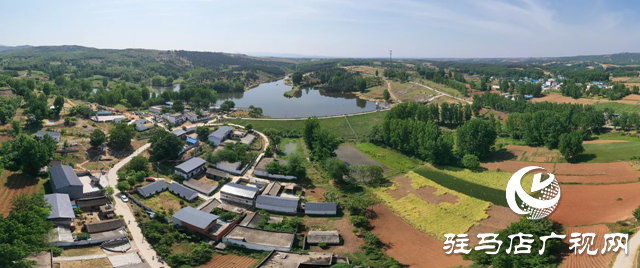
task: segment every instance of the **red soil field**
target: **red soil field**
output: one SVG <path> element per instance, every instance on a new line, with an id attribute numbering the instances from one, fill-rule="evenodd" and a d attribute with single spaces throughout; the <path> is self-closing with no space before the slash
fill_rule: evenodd
<path id="1" fill-rule="evenodd" d="M 640 183 L 628 183 L 624 184 L 592 185 L 581 185 L 573 184 L 561 185 L 561 197 L 557 209 L 550 216 L 550 218 L 564 225 L 585 225 L 610 222 L 614 222 L 627 219 L 632 217 L 632 211 L 640 205 Z M 618 197 L 622 200 L 617 201 Z"/>
<path id="2" fill-rule="evenodd" d="M 613 163 L 598 163 L 578 164 L 560 163 L 556 164 L 555 174 L 559 182 L 595 183 L 629 182 L 637 181 L 640 176 L 640 172 L 635 170 L 626 162 L 617 162 Z"/>
<path id="3" fill-rule="evenodd" d="M 495 170 L 499 169 L 504 172 L 515 172 L 520 169 L 525 167 L 532 166 L 538 166 L 544 168 L 549 172 L 553 172 L 554 168 L 554 163 L 536 163 L 532 162 L 510 161 L 503 161 L 501 162 L 482 163 L 481 166 L 489 170 Z"/>
<path id="4" fill-rule="evenodd" d="M 496 205 L 491 205 L 491 207 L 487 210 L 488 218 L 480 221 L 477 225 L 475 225 L 467 232 L 466 232 L 469 236 L 471 246 L 472 245 L 476 245 L 479 241 L 477 235 L 481 233 L 495 233 L 504 229 L 508 227 L 512 223 L 519 221 L 521 217 L 520 215 L 514 213 L 509 208 Z"/>
<path id="5" fill-rule="evenodd" d="M 40 191 L 41 189 L 38 178 L 34 178 L 30 176 L 23 175 L 4 170 L 0 175 L 0 213 L 6 216 L 10 212 L 12 199 L 15 196 L 26 193 L 28 194 L 32 194 Z"/>
<path id="6" fill-rule="evenodd" d="M 418 231 L 392 212 L 392 211 L 382 204 L 376 204 L 373 209 L 377 214 L 377 218 L 370 220 L 373 227 L 372 232 L 378 234 L 381 241 L 387 246 L 386 253 L 404 265 L 411 267 L 448 267 L 461 265 L 468 266 L 473 262 L 463 260 L 461 254 L 453 254 L 447 255 L 443 249 L 444 243 Z"/>
<path id="7" fill-rule="evenodd" d="M 602 255 L 598 250 L 598 254 L 592 256 L 587 254 L 586 251 L 581 254 L 575 254 L 572 250 L 565 257 L 559 268 L 581 268 L 585 267 L 594 268 L 608 268 L 615 255 L 612 251 Z M 577 232 L 578 233 L 596 233 L 596 238 L 593 244 L 590 248 L 592 250 L 596 249 L 601 250 L 604 244 L 604 235 L 610 232 L 610 228 L 603 224 L 598 225 L 575 227 L 570 227 L 566 228 L 566 232 L 567 236 L 564 243 L 570 244 L 569 242 L 571 233 Z"/>
<path id="8" fill-rule="evenodd" d="M 215 255 L 210 261 L 203 265 L 199 266 L 201 268 L 248 268 L 258 262 L 258 260 L 251 258 L 242 256 L 230 255 Z"/>

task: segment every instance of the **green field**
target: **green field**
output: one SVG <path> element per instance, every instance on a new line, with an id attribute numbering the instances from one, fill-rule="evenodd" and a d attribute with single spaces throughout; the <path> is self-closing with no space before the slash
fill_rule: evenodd
<path id="1" fill-rule="evenodd" d="M 367 88 L 364 93 L 361 94 L 362 97 L 374 99 L 383 99 L 383 93 L 386 88 L 387 90 L 387 86 L 385 82 L 383 85 L 371 87 L 372 88 Z"/>
<path id="2" fill-rule="evenodd" d="M 340 138 L 349 140 L 356 139 L 355 133 L 358 139 L 362 139 L 370 133 L 372 127 L 382 121 L 385 111 L 360 115 L 347 116 L 349 123 L 347 121 L 344 117 L 340 117 L 319 119 L 320 125 L 336 135 Z M 234 124 L 243 125 L 252 124 L 254 128 L 259 131 L 263 131 L 267 129 L 274 129 L 286 132 L 296 131 L 301 134 L 304 126 L 305 119 L 295 120 L 265 120 L 243 119 L 229 119 L 228 122 Z"/>
<path id="3" fill-rule="evenodd" d="M 636 141 L 631 141 L 627 142 L 612 143 L 596 144 L 583 144 L 585 150 L 582 154 L 578 156 L 577 161 L 587 163 L 603 163 L 621 161 L 629 161 L 634 156 L 640 156 L 640 142 Z"/>
<path id="4" fill-rule="evenodd" d="M 505 197 L 505 192 L 506 186 L 510 178 L 514 174 L 510 173 L 493 171 L 473 172 L 466 169 L 458 169 L 448 167 L 444 169 L 436 169 L 424 166 L 413 171 L 414 172 L 437 183 L 442 186 L 447 188 L 478 199 L 490 202 L 497 205 L 508 206 Z M 525 191 L 529 192 L 533 178 L 533 174 L 529 174 L 521 181 Z"/>
<path id="5" fill-rule="evenodd" d="M 629 104 L 625 103 L 611 102 L 598 102 L 594 104 L 593 104 L 596 108 L 600 110 L 604 110 L 605 108 L 609 108 L 614 110 L 617 113 L 625 113 L 623 112 L 634 113 L 632 112 L 639 113 L 640 111 L 640 105 Z"/>
<path id="6" fill-rule="evenodd" d="M 625 81 L 625 83 L 640 83 L 640 77 L 635 77 L 631 78 Z"/>
<path id="7" fill-rule="evenodd" d="M 418 166 L 422 164 L 422 162 L 416 159 L 409 157 L 390 149 L 380 147 L 370 143 L 366 143 L 353 144 L 356 148 L 375 160 L 382 164 L 401 172 L 405 172 Z"/>
<path id="8" fill-rule="evenodd" d="M 289 154 L 295 152 L 299 153 L 303 155 L 304 155 L 304 149 L 302 145 L 302 139 L 300 138 L 283 138 L 278 146 L 279 153 L 285 154 Z M 295 143 L 296 145 L 295 150 L 291 152 L 287 152 L 285 149 L 285 145 L 289 143 Z"/>
<path id="9" fill-rule="evenodd" d="M 461 93 L 455 89 L 448 87 L 444 85 L 433 82 L 429 80 L 423 79 L 417 79 L 416 82 L 434 89 L 437 90 L 450 94 L 450 95 L 460 97 Z"/>

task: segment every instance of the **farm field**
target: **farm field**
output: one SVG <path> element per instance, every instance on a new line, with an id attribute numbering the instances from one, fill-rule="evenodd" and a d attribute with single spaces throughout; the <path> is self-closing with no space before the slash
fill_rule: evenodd
<path id="1" fill-rule="evenodd" d="M 559 202 L 557 209 L 550 215 L 550 218 L 564 225 L 587 225 L 624 220 L 632 217 L 631 212 L 640 205 L 640 183 L 596 185 L 584 185 L 572 184 L 562 185 L 562 197 Z"/>
<path id="2" fill-rule="evenodd" d="M 369 134 L 373 126 L 382 121 L 385 111 L 378 112 L 359 115 L 345 116 L 349 121 L 348 125 L 344 117 L 324 118 L 319 119 L 321 126 L 331 132 L 335 134 L 340 138 L 347 139 L 355 139 L 354 133 L 360 137 L 364 137 Z M 252 124 L 254 128 L 259 131 L 263 131 L 266 129 L 276 129 L 285 132 L 295 132 L 300 133 L 304 126 L 305 119 L 291 120 L 263 120 L 241 119 L 229 119 L 228 122 L 234 124 L 243 125 Z"/>
<path id="3" fill-rule="evenodd" d="M 359 143 L 354 145 L 356 148 L 364 153 L 368 156 L 381 163 L 396 170 L 401 172 L 405 172 L 418 166 L 422 164 L 421 160 L 414 159 L 397 152 L 391 149 L 381 147 L 375 145 L 371 143 L 363 142 L 365 143 Z"/>
<path id="4" fill-rule="evenodd" d="M 631 141 L 622 143 L 621 142 L 611 143 L 601 143 L 583 144 L 585 151 L 576 159 L 580 162 L 591 163 L 602 163 L 620 161 L 629 161 L 634 156 L 640 156 L 640 141 Z"/>
<path id="5" fill-rule="evenodd" d="M 360 165 L 376 165 L 380 166 L 384 168 L 384 166 L 378 162 L 363 153 L 357 149 L 352 145 L 348 144 L 344 144 L 339 146 L 335 152 L 338 158 L 346 163 L 351 166 Z M 390 167 L 385 167 L 388 169 Z"/>
<path id="6" fill-rule="evenodd" d="M 382 100 L 384 99 L 383 94 L 384 90 L 387 89 L 387 85 L 384 81 L 382 85 L 381 85 L 368 88 L 362 93 L 355 93 L 362 98 L 369 99 L 375 99 Z"/>
<path id="7" fill-rule="evenodd" d="M 422 233 L 411 226 L 383 204 L 378 204 L 373 207 L 377 217 L 371 220 L 371 224 L 373 228 L 372 232 L 378 235 L 382 243 L 387 244 L 386 253 L 404 265 L 412 267 L 424 267 L 425 262 L 434 267 L 451 267 L 461 265 L 468 266 L 473 262 L 463 260 L 461 254 L 443 254 L 442 242 L 426 234 Z"/>
<path id="8" fill-rule="evenodd" d="M 0 174 L 0 191 L 0 213 L 4 215 L 8 214 L 11 208 L 11 204 L 13 197 L 24 193 L 31 194 L 39 192 L 44 192 L 43 185 L 49 181 L 5 170 L 2 170 Z"/>
<path id="9" fill-rule="evenodd" d="M 640 77 L 634 77 L 627 80 L 623 82 L 627 83 L 640 83 Z"/>
<path id="10" fill-rule="evenodd" d="M 559 267 L 562 268 L 580 268 L 584 267 L 601 268 L 608 268 L 615 257 L 615 253 L 611 252 L 604 254 L 597 254 L 592 256 L 585 253 L 576 255 L 571 252 L 566 255 Z M 604 243 L 604 234 L 610 233 L 610 229 L 604 224 L 598 224 L 598 225 L 575 227 L 570 227 L 566 228 L 566 235 L 574 232 L 583 233 L 596 233 L 596 238 L 591 249 L 596 249 L 601 250 Z M 565 243 L 569 244 L 570 237 L 569 234 L 565 240 Z"/>
<path id="11" fill-rule="evenodd" d="M 448 167 L 443 169 L 436 169 L 432 167 L 425 166 L 414 170 L 416 173 L 440 185 L 447 188 L 478 199 L 493 203 L 494 205 L 508 206 L 505 199 L 505 192 L 506 186 L 510 178 L 513 174 L 509 172 L 488 171 L 482 172 L 473 172 L 469 170 L 452 168 Z M 522 179 L 522 186 L 532 185 L 533 174 L 529 174 Z M 531 186 L 523 188 L 529 192 Z"/>
<path id="12" fill-rule="evenodd" d="M 395 177 L 393 186 L 386 188 L 380 188 L 373 191 L 392 210 L 421 232 L 426 233 L 439 240 L 444 241 L 444 233 L 464 233 L 479 221 L 488 217 L 485 211 L 489 208 L 490 203 L 460 193 L 443 187 L 432 181 L 413 172 L 410 172 L 404 176 Z"/>
<path id="13" fill-rule="evenodd" d="M 209 262 L 197 267 L 204 268 L 247 268 L 251 267 L 259 261 L 255 259 L 248 257 L 233 255 L 228 255 L 216 254 Z"/>
<path id="14" fill-rule="evenodd" d="M 640 112 L 640 105 L 634 104 L 615 102 L 600 102 L 592 104 L 598 109 L 603 110 L 607 108 L 612 109 L 617 113 L 622 113 L 626 112 L 631 113 L 635 112 L 636 113 Z"/>

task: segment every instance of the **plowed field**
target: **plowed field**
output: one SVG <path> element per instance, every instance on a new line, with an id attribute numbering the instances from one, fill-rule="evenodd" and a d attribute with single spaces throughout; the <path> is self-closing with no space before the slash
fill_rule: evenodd
<path id="1" fill-rule="evenodd" d="M 11 208 L 11 202 L 13 197 L 24 193 L 31 194 L 35 193 L 41 190 L 42 181 L 37 178 L 8 171 L 4 170 L 0 175 L 0 213 L 7 215 Z"/>
<path id="2" fill-rule="evenodd" d="M 610 232 L 609 228 L 606 225 L 600 224 L 599 225 L 576 227 L 568 227 L 566 230 L 567 238 L 565 239 L 565 243 L 569 244 L 570 235 L 575 232 L 580 233 L 596 233 L 596 238 L 592 247 L 588 248 L 591 250 L 597 249 L 599 254 L 593 255 L 587 255 L 586 251 L 581 254 L 576 254 L 572 251 L 566 256 L 559 267 L 564 268 L 581 268 L 585 267 L 592 268 L 608 268 L 610 263 L 612 262 L 615 255 L 613 252 L 609 252 L 603 255 L 599 252 L 602 248 L 604 244 L 604 235 Z"/>
<path id="3" fill-rule="evenodd" d="M 203 265 L 198 267 L 205 268 L 248 268 L 255 264 L 258 260 L 252 258 L 240 256 L 232 255 L 215 255 L 210 261 Z"/>

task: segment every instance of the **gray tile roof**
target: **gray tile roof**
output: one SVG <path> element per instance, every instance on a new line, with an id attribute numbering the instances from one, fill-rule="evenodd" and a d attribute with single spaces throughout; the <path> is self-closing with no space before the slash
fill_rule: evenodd
<path id="1" fill-rule="evenodd" d="M 137 190 L 142 196 L 147 197 L 158 191 L 161 191 L 167 189 L 167 183 L 163 180 L 159 180 L 157 181 L 141 187 L 137 188 Z"/>
<path id="2" fill-rule="evenodd" d="M 228 178 L 229 176 L 229 174 L 223 171 L 213 168 L 207 168 L 206 174 L 207 173 L 209 175 L 216 176 L 224 178 Z"/>
<path id="3" fill-rule="evenodd" d="M 215 167 L 220 170 L 232 173 L 237 172 L 241 164 L 241 162 L 235 162 L 231 163 L 226 161 L 222 161 L 222 162 L 217 163 Z"/>
<path id="4" fill-rule="evenodd" d="M 270 182 L 263 192 L 263 195 L 266 195 L 277 196 L 280 191 L 282 187 L 282 185 L 278 182 Z"/>
<path id="5" fill-rule="evenodd" d="M 210 213 L 203 212 L 192 207 L 183 208 L 173 215 L 173 218 L 180 220 L 180 221 L 196 227 L 202 229 L 204 229 L 219 218 L 218 216 Z"/>
<path id="6" fill-rule="evenodd" d="M 209 137 L 215 137 L 221 139 L 225 138 L 233 129 L 231 127 L 227 126 L 222 126 L 208 136 Z"/>
<path id="7" fill-rule="evenodd" d="M 51 167 L 50 171 L 51 175 L 51 179 L 55 188 L 58 189 L 64 188 L 70 186 L 83 186 L 82 182 L 79 179 L 72 167 L 65 165 L 59 165 Z"/>
<path id="8" fill-rule="evenodd" d="M 305 203 L 305 211 L 309 210 L 312 211 L 319 211 L 336 212 L 337 210 L 337 203 L 320 203 L 309 202 Z"/>
<path id="9" fill-rule="evenodd" d="M 186 134 L 186 131 L 180 128 L 176 129 L 170 132 L 172 133 L 176 135 L 176 136 L 180 136 Z"/>
<path id="10" fill-rule="evenodd" d="M 264 195 L 260 195 L 256 200 L 256 204 L 273 206 L 277 207 L 288 208 L 296 208 L 298 207 L 299 199 L 282 197 Z"/>
<path id="11" fill-rule="evenodd" d="M 239 224 L 239 225 L 253 228 L 254 227 L 258 225 L 261 219 L 262 220 L 264 218 L 263 216 L 256 212 L 254 213 L 248 214 Z"/>
<path id="12" fill-rule="evenodd" d="M 71 218 L 71 219 L 75 218 L 74 212 L 70 200 L 69 195 L 64 193 L 56 193 L 50 194 L 44 196 L 46 200 L 51 206 L 51 213 L 48 218 L 54 219 L 59 218 Z"/>
<path id="13" fill-rule="evenodd" d="M 184 173 L 188 173 L 206 164 L 206 161 L 201 158 L 197 157 L 194 157 L 185 162 L 184 162 L 174 168 L 183 172 Z"/>
<path id="14" fill-rule="evenodd" d="M 253 199 L 256 196 L 259 189 L 257 188 L 252 187 L 234 183 L 227 183 L 221 188 L 220 192 L 242 197 Z"/>
<path id="15" fill-rule="evenodd" d="M 307 242 L 313 244 L 323 243 L 330 244 L 338 244 L 340 243 L 340 239 L 338 231 L 309 231 L 307 237 Z"/>
<path id="16" fill-rule="evenodd" d="M 177 195 L 186 199 L 189 200 L 196 198 L 198 196 L 197 192 L 182 185 L 176 182 L 174 182 L 169 185 L 169 190 Z"/>
<path id="17" fill-rule="evenodd" d="M 209 194 L 214 191 L 217 187 L 217 185 L 213 185 L 194 179 L 184 180 L 183 183 L 184 185 L 197 191 L 207 194 Z"/>
<path id="18" fill-rule="evenodd" d="M 80 209 L 88 208 L 105 205 L 108 203 L 106 196 L 102 196 L 98 197 L 86 198 L 78 199 L 76 200 L 76 204 Z"/>
<path id="19" fill-rule="evenodd" d="M 57 137 L 59 138 L 60 137 L 60 133 L 59 132 L 43 131 L 37 131 L 36 136 L 39 137 L 44 137 L 45 134 L 47 134 L 54 138 Z"/>
<path id="20" fill-rule="evenodd" d="M 119 218 L 118 219 L 114 219 L 84 224 L 88 233 L 99 233 L 113 230 L 121 228 L 125 226 L 124 221 L 123 219 Z"/>

